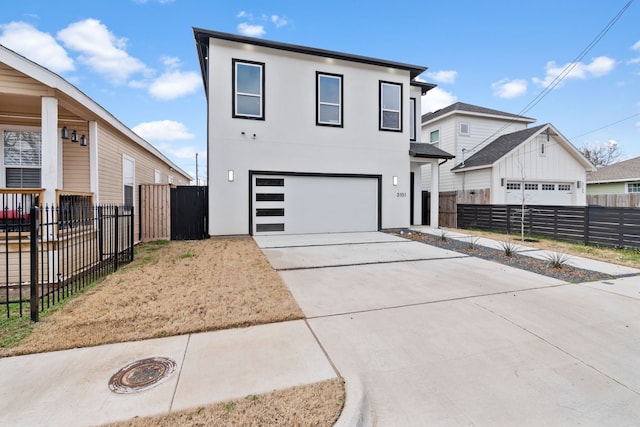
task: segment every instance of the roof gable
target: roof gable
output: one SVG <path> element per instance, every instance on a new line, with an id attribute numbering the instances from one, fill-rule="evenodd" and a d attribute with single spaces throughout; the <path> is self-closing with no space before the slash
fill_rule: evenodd
<path id="1" fill-rule="evenodd" d="M 588 173 L 587 181 L 590 182 L 624 181 L 631 180 L 640 180 L 640 157 L 636 157 L 631 159 L 615 163 L 597 170 L 597 171 Z"/>
<path id="2" fill-rule="evenodd" d="M 548 125 L 542 125 L 525 129 L 511 133 L 502 135 L 492 142 L 452 169 L 454 171 L 491 165 L 504 156 L 529 139 Z"/>
<path id="3" fill-rule="evenodd" d="M 443 117 L 455 114 L 463 114 L 484 117 L 508 119 L 512 121 L 519 121 L 529 123 L 535 122 L 535 119 L 527 117 L 475 105 L 457 102 L 435 112 L 425 113 L 422 117 L 422 122 L 423 124 Z"/>

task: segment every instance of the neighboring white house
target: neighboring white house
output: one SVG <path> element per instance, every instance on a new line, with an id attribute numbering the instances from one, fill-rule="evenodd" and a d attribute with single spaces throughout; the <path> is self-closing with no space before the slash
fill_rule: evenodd
<path id="1" fill-rule="evenodd" d="M 589 173 L 587 177 L 587 195 L 606 194 L 640 194 L 640 157 L 634 158 L 612 164 Z"/>
<path id="2" fill-rule="evenodd" d="M 438 111 L 422 115 L 422 127 L 425 138 L 443 150 L 456 154 L 456 161 L 440 168 L 439 190 L 472 193 L 479 190 L 489 193 L 489 204 L 519 204 L 524 203 L 539 205 L 586 205 L 585 183 L 587 171 L 595 170 L 592 164 L 551 124 L 528 127 L 535 119 L 459 102 Z M 430 191 L 431 181 L 428 174 L 424 174 L 423 188 Z"/>
<path id="3" fill-rule="evenodd" d="M 366 231 L 410 226 L 421 221 L 421 165 L 432 163 L 436 181 L 438 161 L 452 156 L 434 147 L 420 142 L 420 97 L 435 86 L 415 80 L 427 68 L 424 67 L 195 28 L 194 32 L 208 103 L 209 235 L 224 235 Z"/>

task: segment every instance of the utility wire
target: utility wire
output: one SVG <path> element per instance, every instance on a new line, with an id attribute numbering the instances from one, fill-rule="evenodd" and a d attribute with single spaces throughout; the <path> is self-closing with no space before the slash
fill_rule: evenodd
<path id="1" fill-rule="evenodd" d="M 633 118 L 639 116 L 640 116 L 640 112 L 632 115 L 616 121 L 602 126 L 598 128 L 573 137 L 569 138 L 570 140 L 574 140 L 583 136 L 589 135 L 590 134 L 617 124 Z"/>
<path id="2" fill-rule="evenodd" d="M 580 53 L 573 62 L 569 63 L 543 90 L 518 113 L 518 116 L 523 116 L 535 106 L 565 79 L 584 57 L 608 32 L 617 22 L 631 5 L 635 0 L 629 0 L 615 16 Z M 472 153 L 480 146 L 501 132 L 514 122 L 516 119 L 510 119 L 499 129 L 469 150 L 465 151 Z"/>

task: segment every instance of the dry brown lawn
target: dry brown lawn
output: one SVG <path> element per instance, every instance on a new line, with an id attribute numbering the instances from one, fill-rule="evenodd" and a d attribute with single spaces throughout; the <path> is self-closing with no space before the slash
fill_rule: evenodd
<path id="1" fill-rule="evenodd" d="M 109 276 L 97 286 L 67 304 L 63 309 L 48 316 L 16 347 L 0 350 L 0 356 L 7 356 L 153 338 L 277 322 L 303 318 L 302 312 L 286 287 L 253 240 L 248 237 L 216 238 L 198 241 L 151 242 L 137 246 L 135 261 Z"/>
<path id="2" fill-rule="evenodd" d="M 334 379 L 302 387 L 297 387 L 261 395 L 252 395 L 245 398 L 179 412 L 174 412 L 153 417 L 137 418 L 122 422 L 109 424 L 102 427 L 197 427 L 214 426 L 218 427 L 245 426 L 332 426 L 337 420 L 343 406 L 345 398 L 343 381 L 339 379 Z"/>
<path id="3" fill-rule="evenodd" d="M 138 245 L 134 262 L 107 277 L 96 286 L 69 302 L 60 310 L 46 316 L 17 347 L 0 348 L 0 356 L 9 356 L 208 331 L 284 321 L 303 318 L 303 314 L 287 288 L 252 239 L 248 237 L 214 238 L 201 241 L 174 242 L 160 241 Z M 148 418 L 138 418 L 111 425 L 144 427 L 167 426 L 187 427 L 204 426 L 266 426 L 303 425 L 332 426 L 341 413 L 345 398 L 343 380 L 335 379 L 319 383 L 296 387 L 271 393 Z"/>

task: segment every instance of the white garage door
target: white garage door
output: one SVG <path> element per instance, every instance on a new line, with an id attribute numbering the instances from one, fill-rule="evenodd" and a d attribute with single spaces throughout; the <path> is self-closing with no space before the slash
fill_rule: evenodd
<path id="1" fill-rule="evenodd" d="M 253 234 L 274 234 L 278 233 L 293 234 L 334 232 L 378 231 L 378 179 L 369 177 L 297 176 L 252 175 L 252 196 Z"/>
<path id="2" fill-rule="evenodd" d="M 524 199 L 524 204 L 535 205 L 544 205 L 567 206 L 573 204 L 573 197 L 574 185 L 570 183 L 563 183 L 507 182 L 506 189 L 506 204 L 522 204 Z"/>

